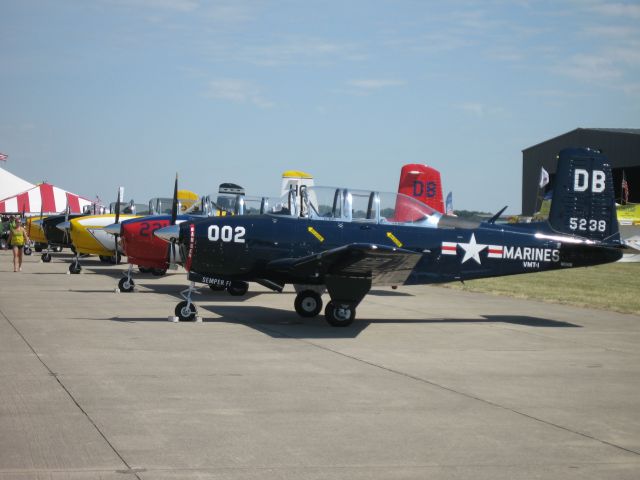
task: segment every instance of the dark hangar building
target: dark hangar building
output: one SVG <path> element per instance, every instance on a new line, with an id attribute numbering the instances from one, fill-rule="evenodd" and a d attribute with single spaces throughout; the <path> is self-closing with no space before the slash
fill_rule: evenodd
<path id="1" fill-rule="evenodd" d="M 556 157 L 560 150 L 571 147 L 588 147 L 598 149 L 608 158 L 613 170 L 616 200 L 620 202 L 623 170 L 629 187 L 629 203 L 640 203 L 640 129 L 577 128 L 576 129 L 523 150 L 522 201 L 522 215 L 529 216 L 535 214 L 541 166 L 550 174 L 550 181 L 545 190 L 549 190 L 554 183 L 556 169 Z"/>

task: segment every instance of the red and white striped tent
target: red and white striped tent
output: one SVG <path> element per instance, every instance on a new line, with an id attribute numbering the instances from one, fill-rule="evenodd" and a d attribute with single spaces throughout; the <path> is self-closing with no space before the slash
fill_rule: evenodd
<path id="1" fill-rule="evenodd" d="M 41 212 L 46 213 L 54 213 L 64 211 L 69 204 L 72 213 L 81 213 L 84 206 L 90 205 L 95 202 L 59 188 L 45 182 L 35 186 L 27 190 L 12 196 L 6 198 L 0 201 L 0 213 L 28 213 L 37 214 Z"/>

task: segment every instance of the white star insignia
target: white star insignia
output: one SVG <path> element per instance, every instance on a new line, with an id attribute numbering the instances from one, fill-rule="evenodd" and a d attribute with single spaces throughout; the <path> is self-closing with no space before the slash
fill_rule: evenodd
<path id="1" fill-rule="evenodd" d="M 465 253 L 461 263 L 464 263 L 470 259 L 475 260 L 479 264 L 481 264 L 479 253 L 489 245 L 479 244 L 476 243 L 475 235 L 472 233 L 469 243 L 457 243 L 464 249 Z"/>

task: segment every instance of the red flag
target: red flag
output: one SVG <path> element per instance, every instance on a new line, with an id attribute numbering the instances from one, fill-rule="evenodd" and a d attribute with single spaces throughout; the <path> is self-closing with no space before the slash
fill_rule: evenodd
<path id="1" fill-rule="evenodd" d="M 629 199 L 629 188 L 628 184 L 624 170 L 623 169 L 622 184 L 622 204 L 624 204 L 628 203 Z"/>

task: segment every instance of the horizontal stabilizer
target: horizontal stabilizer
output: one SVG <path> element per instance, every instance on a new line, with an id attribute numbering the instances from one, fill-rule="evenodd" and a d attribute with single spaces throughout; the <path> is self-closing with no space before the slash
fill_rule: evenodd
<path id="1" fill-rule="evenodd" d="M 421 254 L 411 251 L 382 245 L 368 244 L 351 244 L 300 258 L 289 258 L 274 260 L 268 264 L 267 268 L 275 273 L 286 273 L 303 278 L 315 277 L 322 278 L 326 275 L 371 278 L 374 285 L 396 285 L 404 283 L 421 257 Z"/>

